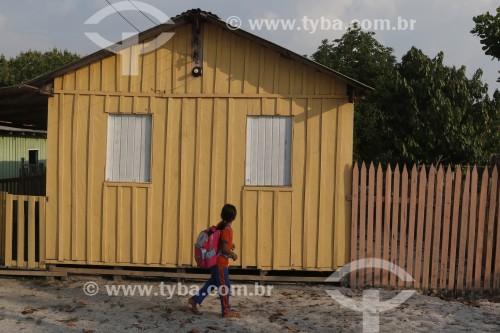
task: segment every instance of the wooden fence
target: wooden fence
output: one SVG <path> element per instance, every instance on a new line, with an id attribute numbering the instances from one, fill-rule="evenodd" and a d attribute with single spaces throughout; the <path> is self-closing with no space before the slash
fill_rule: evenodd
<path id="1" fill-rule="evenodd" d="M 500 202 L 498 172 L 497 168 L 485 168 L 480 176 L 477 168 L 464 167 L 446 168 L 442 166 L 426 168 L 413 166 L 409 173 L 405 166 L 401 172 L 397 165 L 393 171 L 389 165 L 385 173 L 379 165 L 377 169 L 371 163 L 368 170 L 364 162 L 360 169 L 356 163 L 353 170 L 351 250 L 351 259 L 378 258 L 369 261 L 369 267 L 352 272 L 350 276 L 350 286 L 362 288 L 366 286 L 381 287 L 409 288 L 455 292 L 493 293 L 500 291 Z M 411 282 L 398 279 L 395 268 L 408 272 L 415 279 Z"/>
<path id="2" fill-rule="evenodd" d="M 45 268 L 45 218 L 46 198 L 39 196 L 26 196 L 12 195 L 5 192 L 0 192 L 0 260 L 2 265 L 6 267 L 33 268 Z"/>

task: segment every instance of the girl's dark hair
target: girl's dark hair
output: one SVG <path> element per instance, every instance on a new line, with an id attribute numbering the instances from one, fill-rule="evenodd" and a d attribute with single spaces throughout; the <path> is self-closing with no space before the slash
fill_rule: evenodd
<path id="1" fill-rule="evenodd" d="M 221 213 L 221 217 L 223 221 L 227 222 L 231 222 L 232 221 L 236 218 L 237 212 L 236 208 L 234 205 L 230 204 L 225 204 L 222 209 Z"/>

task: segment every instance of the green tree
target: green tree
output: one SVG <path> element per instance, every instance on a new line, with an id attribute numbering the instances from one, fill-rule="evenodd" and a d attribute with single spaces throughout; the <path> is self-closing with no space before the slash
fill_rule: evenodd
<path id="1" fill-rule="evenodd" d="M 0 55 L 0 86 L 9 86 L 19 84 L 30 80 L 81 58 L 79 55 L 70 52 L 66 50 L 62 51 L 54 48 L 52 51 L 44 52 L 30 50 L 26 52 L 22 52 L 14 58 L 6 59 L 4 55 Z"/>
<path id="2" fill-rule="evenodd" d="M 354 137 L 354 159 L 359 160 L 387 161 L 392 158 L 393 153 L 390 147 L 390 141 L 392 140 L 391 129 L 386 127 L 387 118 L 392 116 L 388 109 L 392 105 L 386 105 L 385 101 L 390 100 L 392 95 L 396 88 L 394 84 L 397 80 L 396 61 L 392 48 L 381 45 L 374 37 L 374 32 L 363 32 L 359 27 L 355 26 L 347 31 L 340 39 L 335 39 L 331 43 L 327 40 L 323 40 L 317 51 L 311 56 L 313 60 L 371 86 L 376 88 L 376 92 L 356 102 Z"/>
<path id="3" fill-rule="evenodd" d="M 11 81 L 10 74 L 9 66 L 9 62 L 3 54 L 1 55 L 0 56 L 0 87 L 7 85 L 6 83 Z"/>
<path id="4" fill-rule="evenodd" d="M 403 79 L 401 85 L 405 87 L 409 93 L 407 97 L 407 107 L 398 110 L 399 118 L 397 123 L 391 125 L 406 132 L 398 135 L 401 141 L 410 147 L 409 152 L 406 159 L 414 161 L 419 160 L 428 163 L 440 160 L 453 163 L 488 163 L 489 155 L 497 149 L 500 143 L 500 139 L 492 124 L 499 116 L 498 110 L 495 106 L 500 101 L 498 91 L 494 95 L 492 100 L 488 94 L 488 86 L 481 81 L 482 70 L 477 70 L 471 78 L 467 78 L 465 65 L 458 68 L 443 65 L 444 55 L 441 51 L 435 58 L 431 59 L 418 49 L 412 48 L 403 58 L 396 68 Z"/>
<path id="5" fill-rule="evenodd" d="M 374 87 L 376 91 L 355 104 L 354 159 L 387 163 L 486 163 L 491 153 L 499 150 L 500 138 L 493 125 L 499 118 L 500 92 L 495 92 L 491 98 L 488 94 L 488 86 L 481 81 L 482 71 L 478 70 L 471 79 L 467 78 L 465 66 L 459 68 L 445 66 L 443 52 L 431 59 L 420 50 L 412 47 L 398 64 L 391 48 L 381 45 L 375 38 L 373 32 L 365 32 L 356 27 L 350 29 L 341 38 L 329 43 L 324 40 L 312 58 L 321 63 Z"/>
<path id="6" fill-rule="evenodd" d="M 479 15 L 473 18 L 475 25 L 471 32 L 479 37 L 483 46 L 482 48 L 485 52 L 486 55 L 490 55 L 500 61 L 500 7 L 496 8 L 497 14 L 494 16 L 488 12 L 484 13 L 486 14 Z M 500 83 L 500 78 L 496 81 Z"/>

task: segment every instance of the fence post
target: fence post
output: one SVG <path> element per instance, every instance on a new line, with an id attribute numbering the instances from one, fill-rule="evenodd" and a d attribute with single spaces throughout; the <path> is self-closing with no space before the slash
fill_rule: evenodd
<path id="1" fill-rule="evenodd" d="M 455 167 L 455 179 L 453 201 L 453 211 L 451 227 L 450 248 L 450 262 L 449 266 L 448 287 L 448 291 L 452 291 L 455 290 L 456 280 L 457 256 L 457 252 L 459 240 L 458 235 L 459 231 L 460 211 L 460 201 L 462 190 L 462 167 L 459 165 Z"/>
<path id="2" fill-rule="evenodd" d="M 387 287 L 389 284 L 389 270 L 388 263 L 390 259 L 390 252 L 391 226 L 391 217 L 392 183 L 392 174 L 391 167 L 389 164 L 387 167 L 385 183 L 385 199 L 384 222 L 383 227 L 384 231 L 383 240 L 383 260 L 384 258 L 383 270 L 381 271 L 382 277 L 382 286 Z"/>
<path id="3" fill-rule="evenodd" d="M 444 199 L 443 231 L 442 246 L 441 261 L 439 282 L 439 286 L 440 290 L 446 290 L 447 286 L 446 284 L 448 273 L 448 260 L 450 257 L 450 264 L 451 262 L 451 252 L 449 252 L 449 248 L 450 240 L 453 242 L 450 237 L 451 216 L 452 200 L 453 178 L 451 168 L 452 167 L 448 166 L 445 176 Z M 452 269 L 450 265 L 450 274 Z"/>
<path id="4" fill-rule="evenodd" d="M 444 173 L 443 166 L 439 166 L 437 176 L 435 194 L 434 227 L 432 246 L 432 258 L 430 258 L 431 266 L 431 274 L 430 285 L 431 289 L 436 290 L 438 289 L 439 276 L 440 260 L 442 253 L 441 236 L 442 222 L 443 200 L 444 178 Z"/>
<path id="5" fill-rule="evenodd" d="M 0 259 L 4 260 L 5 258 L 5 217 L 6 219 L 5 212 L 5 192 L 0 191 Z"/>
<path id="6" fill-rule="evenodd" d="M 366 192 L 366 166 L 364 162 L 361 167 L 359 197 L 359 205 L 360 209 L 359 218 L 359 252 L 358 259 L 366 259 Z M 358 271 L 358 286 L 362 289 L 365 285 L 365 276 L 367 269 L 364 267 Z"/>
<path id="7" fill-rule="evenodd" d="M 38 264 L 39 268 L 45 268 L 45 254 L 46 248 L 45 243 L 46 245 L 46 197 L 38 197 L 39 207 L 39 259 Z"/>
<path id="8" fill-rule="evenodd" d="M 25 223 L 24 200 L 23 196 L 15 196 L 17 203 L 17 251 L 16 266 L 21 267 L 25 266 L 24 255 L 24 236 L 26 231 L 25 228 Z"/>
<path id="9" fill-rule="evenodd" d="M 494 255 L 493 249 L 493 245 L 495 225 L 496 197 L 497 199 L 498 174 L 498 170 L 496 166 L 493 169 L 492 175 L 490 195 L 489 205 L 488 220 L 487 232 L 486 259 L 485 274 L 483 288 L 484 291 L 492 291 L 495 289 L 491 287 L 491 278 L 493 263 L 494 258 L 498 258 L 499 253 L 498 252 Z M 497 244 L 499 241 L 497 238 Z"/>
<path id="10" fill-rule="evenodd" d="M 367 237 L 366 250 L 366 254 L 367 258 L 373 258 L 374 256 L 373 252 L 374 238 L 374 207 L 375 197 L 374 199 L 375 191 L 375 171 L 373 163 L 370 163 L 369 172 L 368 198 L 367 209 L 368 207 L 367 216 L 367 231 L 366 233 Z M 373 269 L 374 261 L 375 260 L 371 259 L 371 265 L 366 271 L 366 284 L 369 286 L 373 286 Z"/>
<path id="11" fill-rule="evenodd" d="M 473 287 L 473 273 L 475 257 L 476 234 L 477 224 L 477 196 L 478 178 L 478 174 L 476 165 L 475 165 L 472 172 L 471 189 L 469 219 L 468 242 L 467 256 L 466 265 L 467 266 L 466 273 L 466 291 L 468 292 L 472 291 Z"/>
<path id="12" fill-rule="evenodd" d="M 391 233 L 390 256 L 390 262 L 393 268 L 397 263 L 398 242 L 399 236 L 399 218 L 400 192 L 400 171 L 399 164 L 396 164 L 394 171 L 393 180 L 393 191 L 392 210 Z M 392 271 L 389 275 L 389 283 L 391 287 L 395 287 L 397 284 L 397 277 Z"/>
<path id="13" fill-rule="evenodd" d="M 353 166 L 352 195 L 352 204 L 351 239 L 351 262 L 358 259 L 357 253 L 358 239 L 358 204 L 359 174 L 359 170 L 357 162 Z M 355 290 L 356 287 L 356 271 L 351 266 L 350 279 L 350 287 Z"/>
<path id="14" fill-rule="evenodd" d="M 407 220 L 408 212 L 407 214 L 408 202 L 408 172 L 405 164 L 403 168 L 401 183 L 401 204 L 400 215 L 400 239 L 399 256 L 398 260 L 399 260 L 398 266 L 400 267 L 398 270 L 397 287 L 404 287 L 405 283 L 402 279 L 399 278 L 400 274 L 405 274 L 401 270 L 409 271 L 406 267 L 407 234 Z"/>
<path id="15" fill-rule="evenodd" d="M 486 203 L 487 205 L 487 194 L 489 182 L 489 175 L 488 170 L 486 167 L 483 172 L 481 183 L 481 190 L 480 195 L 478 216 L 477 233 L 477 239 L 475 253 L 476 251 L 475 260 L 475 275 L 473 279 L 473 289 L 478 292 L 481 288 L 481 283 L 482 271 L 484 267 L 483 262 L 483 249 L 485 249 L 484 245 L 483 245 L 485 233 Z"/>
<path id="16" fill-rule="evenodd" d="M 8 267 L 12 266 L 12 236 L 13 204 L 13 196 L 9 194 L 5 194 L 5 247 L 5 251 L 4 266 Z"/>
<path id="17" fill-rule="evenodd" d="M 35 196 L 30 196 L 26 199 L 28 199 L 28 230 L 24 231 L 28 234 L 28 241 L 27 248 L 28 252 L 27 256 L 28 260 L 27 265 L 28 268 L 35 268 L 35 253 L 36 249 L 35 248 L 36 244 L 35 233 Z M 24 205 L 25 200 L 19 200 Z"/>
<path id="18" fill-rule="evenodd" d="M 376 205 L 375 226 L 375 256 L 379 262 L 379 265 L 382 258 L 382 227 L 383 219 L 382 221 L 383 213 L 383 196 L 384 176 L 381 164 L 379 163 L 377 168 L 376 183 L 376 200 L 375 207 Z M 380 266 L 375 267 L 374 274 L 374 287 L 379 287 L 381 284 L 381 273 Z"/>
<path id="19" fill-rule="evenodd" d="M 426 215 L 424 224 L 425 226 L 424 237 L 425 241 L 424 246 L 424 260 L 422 270 L 422 289 L 427 290 L 430 286 L 430 279 L 431 251 L 432 233 L 433 227 L 434 205 L 435 177 L 436 172 L 433 165 L 431 165 L 428 176 L 427 183 L 427 192 L 426 211 Z"/>
<path id="20" fill-rule="evenodd" d="M 494 255 L 493 258 L 495 264 L 494 277 L 493 284 L 494 282 L 493 289 L 494 291 L 498 291 L 500 288 L 500 265 L 499 261 L 500 251 L 500 238 L 500 223 L 498 218 L 497 221 L 497 235 L 496 250 Z M 500 192 L 497 196 L 497 216 L 500 216 Z M 498 166 L 497 169 L 498 171 Z"/>
<path id="21" fill-rule="evenodd" d="M 414 287 L 418 289 L 421 287 L 422 265 L 423 236 L 425 219 L 424 217 L 425 211 L 425 203 L 426 191 L 427 179 L 425 167 L 422 167 L 419 176 L 418 199 L 418 210 L 416 230 L 416 240 L 415 259 L 414 282 Z"/>
<path id="22" fill-rule="evenodd" d="M 457 278 L 456 291 L 464 290 L 464 276 L 466 272 L 465 269 L 466 247 L 467 242 L 469 214 L 469 206 L 470 184 L 470 169 L 471 168 L 467 167 L 467 172 L 463 189 L 462 200 L 461 204 L 462 212 L 460 224 L 460 239 L 458 259 L 458 274 Z"/>

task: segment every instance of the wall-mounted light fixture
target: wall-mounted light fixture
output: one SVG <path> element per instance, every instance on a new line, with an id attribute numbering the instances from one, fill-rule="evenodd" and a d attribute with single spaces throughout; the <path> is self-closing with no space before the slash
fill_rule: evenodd
<path id="1" fill-rule="evenodd" d="M 195 66 L 192 70 L 192 73 L 193 77 L 197 77 L 202 76 L 203 72 L 202 69 L 203 68 L 199 66 Z"/>
<path id="2" fill-rule="evenodd" d="M 194 65 L 191 73 L 193 77 L 198 77 L 202 76 L 203 72 L 202 67 L 202 43 L 201 28 L 201 24 L 198 17 L 193 23 L 192 44 L 192 57 Z"/>

